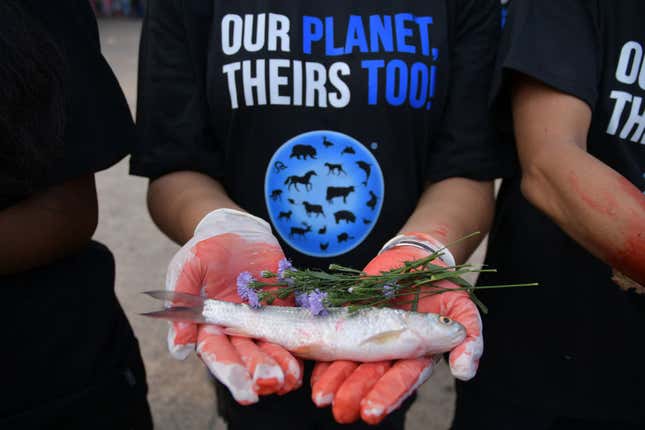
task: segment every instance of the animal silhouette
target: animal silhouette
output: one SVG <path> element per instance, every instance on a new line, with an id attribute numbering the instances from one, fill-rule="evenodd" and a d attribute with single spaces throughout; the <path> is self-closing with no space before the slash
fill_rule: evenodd
<path id="1" fill-rule="evenodd" d="M 366 224 L 366 225 L 371 223 L 372 221 L 373 220 L 369 220 L 365 218 L 363 218 L 363 223 Z"/>
<path id="2" fill-rule="evenodd" d="M 296 204 L 295 200 L 291 198 L 289 198 L 287 199 L 289 203 L 293 205 L 294 204 Z"/>
<path id="3" fill-rule="evenodd" d="M 310 170 L 303 176 L 298 176 L 294 175 L 290 176 L 285 180 L 284 184 L 288 186 L 289 191 L 293 185 L 296 191 L 299 191 L 298 184 L 306 185 L 305 186 L 306 191 L 310 191 L 312 187 L 310 180 L 312 176 L 317 176 L 316 171 Z"/>
<path id="4" fill-rule="evenodd" d="M 276 189 L 272 191 L 270 197 L 273 201 L 281 200 L 282 190 L 280 189 Z"/>
<path id="5" fill-rule="evenodd" d="M 307 145 L 294 145 L 290 154 L 289 158 L 295 158 L 299 160 L 302 159 L 306 160 L 309 157 L 316 160 L 317 151 L 313 146 Z"/>
<path id="6" fill-rule="evenodd" d="M 320 245 L 320 249 L 323 251 L 326 251 L 328 249 L 329 243 L 330 242 L 322 243 L 321 241 Z"/>
<path id="7" fill-rule="evenodd" d="M 327 136 L 323 136 L 323 142 L 322 142 L 325 147 L 328 148 L 334 145 L 334 143 L 330 141 L 325 137 Z"/>
<path id="8" fill-rule="evenodd" d="M 324 226 L 318 230 L 318 234 L 322 234 L 322 235 L 326 234 L 327 229 L 326 225 Z"/>
<path id="9" fill-rule="evenodd" d="M 287 169 L 287 166 L 281 161 L 276 161 L 274 164 L 274 170 L 276 174 L 278 174 L 283 170 Z"/>
<path id="10" fill-rule="evenodd" d="M 331 187 L 331 186 L 327 188 L 326 197 L 327 202 L 332 203 L 334 198 L 341 197 L 343 198 L 343 203 L 347 203 L 346 199 L 351 193 L 355 191 L 354 186 L 344 187 Z"/>
<path id="11" fill-rule="evenodd" d="M 346 146 L 341 153 L 341 155 L 346 154 L 355 154 L 355 150 L 350 146 Z"/>
<path id="12" fill-rule="evenodd" d="M 356 163 L 360 169 L 364 171 L 366 175 L 366 179 L 361 183 L 365 186 L 367 186 L 367 183 L 369 180 L 371 172 L 371 164 L 368 163 L 364 161 L 357 161 Z"/>
<path id="13" fill-rule="evenodd" d="M 307 228 L 294 227 L 291 227 L 289 235 L 290 238 L 294 238 L 294 236 L 300 236 L 304 238 L 306 234 L 307 233 L 311 231 L 311 226 L 305 222 L 301 223 Z"/>
<path id="14" fill-rule="evenodd" d="M 324 218 L 325 216 L 323 209 L 321 205 L 312 204 L 306 201 L 303 201 L 302 204 L 304 205 L 306 213 L 308 217 L 312 214 L 316 214 L 316 218 L 322 214 Z"/>
<path id="15" fill-rule="evenodd" d="M 333 164 L 327 162 L 323 164 L 328 168 L 328 175 L 331 174 L 336 174 L 340 175 L 342 174 L 346 175 L 346 173 L 343 168 L 341 164 Z"/>
<path id="16" fill-rule="evenodd" d="M 340 221 L 346 221 L 346 223 L 355 223 L 356 219 L 356 216 L 350 211 L 345 210 L 341 210 L 334 213 L 334 216 L 336 224 L 340 224 Z"/>
<path id="17" fill-rule="evenodd" d="M 337 238 L 338 243 L 346 242 L 346 241 L 350 239 L 354 239 L 354 237 L 353 236 L 349 236 L 348 233 L 345 232 L 338 235 Z"/>
<path id="18" fill-rule="evenodd" d="M 280 212 L 279 215 L 278 219 L 280 220 L 284 219 L 286 220 L 290 220 L 291 214 L 292 216 L 292 212 L 291 210 L 287 212 Z"/>
<path id="19" fill-rule="evenodd" d="M 372 190 L 369 191 L 371 198 L 366 204 L 371 210 L 374 210 L 377 202 L 378 201 L 378 197 Z"/>

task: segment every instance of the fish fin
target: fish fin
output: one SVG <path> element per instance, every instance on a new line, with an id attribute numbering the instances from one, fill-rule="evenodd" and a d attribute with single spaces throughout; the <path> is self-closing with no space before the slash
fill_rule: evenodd
<path id="1" fill-rule="evenodd" d="M 312 358 L 316 356 L 319 356 L 321 351 L 329 350 L 321 343 L 310 343 L 301 346 L 291 351 L 296 355 L 302 358 Z"/>
<path id="2" fill-rule="evenodd" d="M 178 292 L 165 290 L 156 290 L 154 291 L 147 291 L 143 293 L 155 299 L 163 301 L 167 301 L 172 302 L 174 306 L 183 307 L 198 307 L 203 305 L 205 299 L 201 296 Z"/>
<path id="3" fill-rule="evenodd" d="M 406 330 L 404 329 L 399 329 L 397 330 L 393 330 L 379 333 L 373 336 L 367 338 L 361 342 L 361 345 L 368 343 L 372 343 L 383 344 L 396 339 Z"/>
<path id="4" fill-rule="evenodd" d="M 223 329 L 223 331 L 226 335 L 233 336 L 249 338 L 253 338 L 254 337 L 240 329 L 231 327 L 227 327 Z"/>
<path id="5" fill-rule="evenodd" d="M 203 307 L 171 307 L 166 309 L 140 314 L 143 316 L 160 319 L 164 319 L 172 321 L 203 323 L 207 323 L 202 314 Z"/>

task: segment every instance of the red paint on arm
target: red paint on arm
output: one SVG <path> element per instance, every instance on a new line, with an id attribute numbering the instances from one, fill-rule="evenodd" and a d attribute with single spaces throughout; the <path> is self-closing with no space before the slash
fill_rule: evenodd
<path id="1" fill-rule="evenodd" d="M 576 174 L 571 171 L 569 178 L 572 188 L 589 209 L 606 218 L 606 222 L 611 225 L 616 233 L 616 243 L 611 243 L 611 237 L 607 237 L 607 243 L 603 243 L 601 251 L 606 254 L 606 259 L 609 264 L 630 276 L 637 282 L 641 284 L 645 284 L 645 195 L 638 190 L 633 184 L 620 175 L 615 174 L 615 182 L 605 189 L 588 191 L 583 189 Z"/>

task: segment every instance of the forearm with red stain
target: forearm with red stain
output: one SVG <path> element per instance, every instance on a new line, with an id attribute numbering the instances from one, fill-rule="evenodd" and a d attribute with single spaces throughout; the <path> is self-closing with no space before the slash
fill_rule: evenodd
<path id="1" fill-rule="evenodd" d="M 400 233 L 425 233 L 447 245 L 451 244 L 449 249 L 459 265 L 467 260 L 489 230 L 493 219 L 495 201 L 494 196 L 494 187 L 492 181 L 479 181 L 463 178 L 450 178 L 445 180 L 428 185 L 421 197 L 415 210 L 402 229 Z M 474 232 L 480 232 L 480 234 L 465 241 L 454 242 Z"/>
<path id="2" fill-rule="evenodd" d="M 571 145 L 561 145 L 557 156 L 543 157 L 543 160 L 534 160 L 526 163 L 523 176 L 522 189 L 527 199 L 548 215 L 570 236 L 593 254 L 611 266 L 642 285 L 645 284 L 645 195 L 618 173 L 577 146 Z"/>

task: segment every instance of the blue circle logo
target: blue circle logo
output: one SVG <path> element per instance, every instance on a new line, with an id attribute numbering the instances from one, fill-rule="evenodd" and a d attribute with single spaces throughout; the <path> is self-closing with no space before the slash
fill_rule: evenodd
<path id="1" fill-rule="evenodd" d="M 273 156 L 267 168 L 265 183 L 265 197 L 272 224 L 286 243 L 303 254 L 318 257 L 331 257 L 343 254 L 358 246 L 368 235 L 378 220 L 384 198 L 384 181 L 381 169 L 376 159 L 366 147 L 356 140 L 344 134 L 332 131 L 313 131 L 296 136 L 281 146 Z"/>

